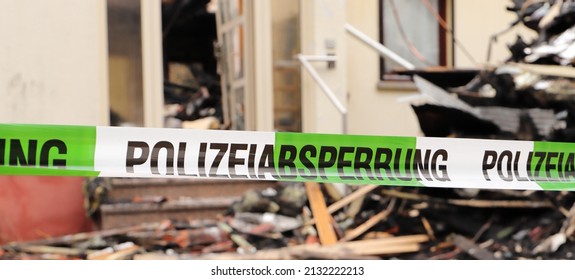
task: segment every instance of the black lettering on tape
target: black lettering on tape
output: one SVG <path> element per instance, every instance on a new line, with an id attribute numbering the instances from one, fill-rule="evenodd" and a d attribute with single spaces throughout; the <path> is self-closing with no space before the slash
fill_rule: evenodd
<path id="1" fill-rule="evenodd" d="M 256 174 L 256 169 L 255 167 L 256 163 L 255 159 L 257 148 L 257 144 L 250 144 L 250 146 L 248 158 L 248 163 L 249 169 L 248 167 L 249 176 L 252 178 L 258 178 L 258 176 Z"/>
<path id="2" fill-rule="evenodd" d="M 549 181 L 557 181 L 559 180 L 558 176 L 557 178 L 553 178 L 551 174 L 551 171 L 555 169 L 557 169 L 557 164 L 554 164 L 551 162 L 553 158 L 557 158 L 559 154 L 556 152 L 548 152 L 547 155 L 545 163 L 546 178 L 547 177 Z"/>
<path id="3" fill-rule="evenodd" d="M 363 147 L 357 147 L 355 155 L 354 164 L 354 169 L 356 173 L 356 177 L 359 181 L 363 179 L 362 175 L 361 170 L 364 170 L 367 177 L 371 180 L 377 180 L 373 175 L 370 164 L 373 156 L 373 152 L 371 148 Z M 364 155 L 366 157 L 362 159 Z"/>
<path id="4" fill-rule="evenodd" d="M 297 177 L 297 173 L 295 164 L 295 160 L 297 155 L 297 148 L 292 145 L 282 145 L 280 148 L 280 152 L 278 161 L 279 175 L 281 178 L 288 179 L 294 179 Z M 286 172 L 286 167 L 290 171 Z"/>
<path id="5" fill-rule="evenodd" d="M 526 170 L 527 171 L 527 175 L 530 181 L 534 181 L 532 173 L 532 166 L 533 152 L 529 152 L 528 154 Z"/>
<path id="6" fill-rule="evenodd" d="M 11 139 L 10 142 L 9 165 L 12 166 L 32 166 L 36 165 L 36 158 L 37 140 L 29 140 L 28 145 L 28 154 L 26 157 L 24 154 L 24 150 L 19 139 Z"/>
<path id="7" fill-rule="evenodd" d="M 381 174 L 381 169 L 383 169 L 388 179 L 393 181 L 395 179 L 392 174 L 392 170 L 391 169 L 390 164 L 392 157 L 392 153 L 391 149 L 387 148 L 377 148 L 376 151 L 374 159 L 374 172 L 378 179 L 380 180 L 384 180 L 383 176 Z M 382 161 L 380 157 L 385 156 L 385 160 Z"/>
<path id="8" fill-rule="evenodd" d="M 414 176 L 415 174 L 417 180 L 420 181 L 422 180 L 421 175 L 428 181 L 432 181 L 430 170 L 431 149 L 426 149 L 424 159 L 422 160 L 421 149 L 417 149 L 415 150 L 413 166 L 414 164 Z"/>
<path id="9" fill-rule="evenodd" d="M 512 153 L 508 150 L 503 150 L 505 151 L 501 152 L 497 161 L 497 171 L 501 179 L 505 181 L 513 181 L 512 164 Z M 507 173 L 506 177 L 503 173 L 503 160 L 506 159 L 506 164 L 505 168 L 507 172 Z"/>
<path id="10" fill-rule="evenodd" d="M 166 152 L 166 175 L 174 175 L 174 146 L 170 142 L 166 141 L 161 141 L 156 143 L 152 149 L 150 164 L 152 174 L 160 175 L 158 166 L 159 154 L 163 148 Z"/>
<path id="11" fill-rule="evenodd" d="M 513 163 L 513 171 L 515 176 L 518 181 L 529 181 L 529 179 L 524 177 L 521 177 L 519 173 L 519 162 L 521 153 L 520 151 L 516 151 L 515 157 Z"/>
<path id="12" fill-rule="evenodd" d="M 187 143 L 183 142 L 180 142 L 179 144 L 177 160 L 177 169 L 178 175 L 183 176 L 193 176 L 197 177 L 197 175 L 192 173 L 186 173 L 185 168 L 185 158 L 187 146 Z"/>
<path id="13" fill-rule="evenodd" d="M 245 144 L 240 144 L 232 143 L 230 146 L 230 153 L 228 161 L 228 166 L 231 179 L 232 178 L 248 178 L 248 176 L 246 175 L 238 175 L 236 172 L 236 165 L 240 165 L 245 164 L 245 159 L 239 158 L 237 158 L 237 151 L 240 150 L 247 150 L 249 145 Z"/>
<path id="14" fill-rule="evenodd" d="M 484 177 L 486 181 L 491 181 L 487 171 L 491 169 L 495 168 L 497 159 L 497 152 L 495 151 L 490 150 L 486 150 L 483 157 L 482 164 L 482 169 Z"/>
<path id="15" fill-rule="evenodd" d="M 206 159 L 205 161 L 206 155 L 207 143 L 201 141 L 198 156 L 198 172 L 199 176 L 203 176 L 202 175 L 207 177 L 207 174 L 205 170 L 206 168 Z"/>
<path id="16" fill-rule="evenodd" d="M 404 172 L 403 176 L 400 171 L 400 167 L 401 157 L 403 149 L 399 148 L 398 147 L 395 151 L 394 160 L 394 173 L 396 177 L 400 180 L 404 181 L 408 181 L 411 180 L 410 169 L 409 169 L 411 152 L 407 153 L 405 160 Z M 408 149 L 406 150 L 410 150 L 412 149 Z"/>
<path id="17" fill-rule="evenodd" d="M 5 158 L 6 140 L 4 139 L 0 139 L 0 166 L 6 165 L 5 164 Z"/>
<path id="18" fill-rule="evenodd" d="M 301 177 L 305 179 L 312 180 L 317 178 L 317 172 L 315 167 L 312 161 L 310 161 L 309 157 L 313 157 L 312 158 L 317 156 L 317 149 L 312 145 L 306 145 L 301 148 L 299 155 L 299 159 L 302 164 L 302 165 L 306 167 L 306 170 L 302 169 L 299 172 Z"/>
<path id="19" fill-rule="evenodd" d="M 318 158 L 318 172 L 322 179 L 327 179 L 326 173 L 325 172 L 325 168 L 333 167 L 337 159 L 337 150 L 335 147 L 331 146 L 321 146 L 320 151 Z M 329 159 L 328 157 L 329 154 Z"/>
<path id="20" fill-rule="evenodd" d="M 569 177 L 573 177 L 571 178 L 575 179 L 575 153 L 569 153 L 565 164 L 565 179 L 569 181 Z"/>
<path id="21" fill-rule="evenodd" d="M 67 148 L 66 144 L 62 141 L 57 139 L 52 139 L 47 141 L 42 145 L 40 153 L 40 163 L 39 161 L 40 166 L 49 166 L 50 152 L 52 148 L 56 148 L 58 155 L 67 155 Z M 52 165 L 56 167 L 66 167 L 66 159 L 52 159 Z"/>
<path id="22" fill-rule="evenodd" d="M 134 173 L 134 166 L 144 164 L 147 160 L 149 156 L 149 147 L 146 142 L 138 141 L 129 141 L 127 146 L 126 163 L 126 173 Z M 136 149 L 140 149 L 140 156 L 135 158 L 135 153 Z"/>
<path id="23" fill-rule="evenodd" d="M 437 164 L 439 160 L 441 163 L 445 163 L 448 159 L 448 152 L 444 149 L 439 149 L 433 154 L 432 159 L 431 165 L 433 177 L 438 181 L 443 182 L 451 181 L 448 174 L 447 165 L 445 164 Z M 438 174 L 438 170 L 439 172 L 441 174 Z M 441 160 L 439 159 L 441 156 Z"/>
<path id="24" fill-rule="evenodd" d="M 226 154 L 228 148 L 228 144 L 226 143 L 211 143 L 210 145 L 210 149 L 218 150 L 218 152 L 209 170 L 209 176 L 212 177 L 220 177 L 229 178 L 227 174 L 217 174 L 217 171 L 225 154 Z"/>
<path id="25" fill-rule="evenodd" d="M 557 164 L 558 172 L 558 177 L 560 181 L 564 181 L 563 166 L 563 162 L 564 154 L 562 151 L 559 155 Z"/>
<path id="26" fill-rule="evenodd" d="M 544 162 L 546 155 L 546 153 L 544 152 L 535 152 L 534 155 L 538 160 L 536 164 L 535 169 L 534 176 L 536 180 L 541 181 L 546 181 L 544 177 L 540 176 L 539 175 L 540 172 Z"/>
<path id="27" fill-rule="evenodd" d="M 346 167 L 351 167 L 352 165 L 352 161 L 350 160 L 346 160 L 345 158 L 346 154 L 353 153 L 354 151 L 354 147 L 340 147 L 338 157 L 337 164 L 337 168 L 339 175 L 339 177 L 343 180 L 351 180 L 355 179 L 355 177 L 350 175 L 346 175 L 344 169 Z"/>
<path id="28" fill-rule="evenodd" d="M 264 146 L 264 148 L 261 157 L 260 157 L 258 166 L 257 175 L 259 179 L 265 179 L 265 175 L 266 173 L 271 175 L 274 179 L 279 179 L 278 174 L 277 176 L 275 167 L 274 158 L 274 146 L 269 144 L 268 144 Z"/>

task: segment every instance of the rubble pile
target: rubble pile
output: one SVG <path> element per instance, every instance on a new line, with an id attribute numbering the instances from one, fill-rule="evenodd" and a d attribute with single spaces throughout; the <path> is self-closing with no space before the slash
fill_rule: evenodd
<path id="1" fill-rule="evenodd" d="M 460 190 L 456 192 L 446 189 L 385 187 L 373 185 L 352 187 L 327 184 L 306 183 L 285 185 L 258 191 L 249 191 L 238 201 L 217 219 L 191 220 L 167 220 L 133 226 L 4 245 L 0 250 L 0 259 L 391 259 L 573 259 L 574 243 L 569 241 L 575 231 L 575 198 L 566 192 Z"/>
<path id="2" fill-rule="evenodd" d="M 575 141 L 575 70 L 573 66 L 575 59 L 575 4 L 571 1 L 530 1 L 514 0 L 509 10 L 517 13 L 517 19 L 511 26 L 521 23 L 537 32 L 537 37 L 528 43 L 519 35 L 515 44 L 509 46 L 511 55 L 507 62 L 497 67 L 484 69 L 467 85 L 456 88 L 442 88 L 416 77 L 416 83 L 422 94 L 426 96 L 427 102 L 412 105 L 418 117 L 422 130 L 426 136 L 447 137 L 445 136 L 483 138 L 561 141 Z"/>

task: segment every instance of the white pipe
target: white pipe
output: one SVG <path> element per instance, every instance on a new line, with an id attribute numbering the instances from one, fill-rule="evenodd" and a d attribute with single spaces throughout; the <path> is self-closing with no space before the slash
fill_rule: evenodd
<path id="1" fill-rule="evenodd" d="M 300 55 L 307 61 L 318 61 L 333 62 L 337 61 L 336 56 L 332 55 Z"/>
<path id="2" fill-rule="evenodd" d="M 393 61 L 408 70 L 415 70 L 415 66 L 403 58 L 380 43 L 374 40 L 351 25 L 346 22 L 345 27 L 346 31 L 353 35 L 360 40 L 377 51 L 380 55 Z"/>
<path id="3" fill-rule="evenodd" d="M 298 59 L 324 93 L 342 115 L 347 115 L 347 110 L 332 91 L 323 80 L 308 61 L 304 55 L 299 54 L 297 57 Z"/>

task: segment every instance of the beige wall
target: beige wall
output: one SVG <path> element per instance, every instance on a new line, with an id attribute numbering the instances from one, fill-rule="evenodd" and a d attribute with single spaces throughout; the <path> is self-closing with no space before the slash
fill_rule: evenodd
<path id="1" fill-rule="evenodd" d="M 462 0 L 454 0 L 454 28 L 456 37 L 469 52 L 479 65 L 487 63 L 487 51 L 490 38 L 493 34 L 504 30 L 517 18 L 513 13 L 506 10 L 506 6 L 510 5 L 512 1 L 494 0 L 484 0 L 480 1 Z M 506 45 L 515 42 L 517 33 L 521 33 L 524 39 L 529 39 L 535 36 L 535 33 L 521 25 L 518 25 L 511 31 L 498 38 L 497 42 L 493 44 L 490 64 L 495 64 L 503 62 L 510 55 Z M 464 54 L 461 48 L 455 47 L 455 66 L 460 67 L 471 68 L 475 66 Z"/>
<path id="2" fill-rule="evenodd" d="M 379 74 L 379 55 L 374 51 L 356 39 L 348 35 L 346 36 L 348 64 L 347 77 L 349 96 L 349 134 L 415 136 L 421 134 L 416 117 L 408 103 L 397 103 L 396 98 L 403 96 L 417 93 L 412 91 L 388 90 L 384 91 L 378 90 Z M 378 0 L 364 0 L 360 1 L 347 1 L 346 17 L 348 22 L 372 38 L 378 40 L 379 29 Z"/>
<path id="3" fill-rule="evenodd" d="M 95 0 L 55 0 L 45 1 L 23 0 L 3 0 L 0 7 L 0 94 L 2 101 L 0 105 L 0 123 L 80 124 L 87 125 L 107 124 L 108 120 L 107 44 L 106 33 L 105 1 Z"/>

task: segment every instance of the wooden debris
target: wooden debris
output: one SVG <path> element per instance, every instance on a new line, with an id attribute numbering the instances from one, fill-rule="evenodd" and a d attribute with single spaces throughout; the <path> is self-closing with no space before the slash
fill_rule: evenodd
<path id="1" fill-rule="evenodd" d="M 52 254 L 72 256 L 81 256 L 95 252 L 94 250 L 86 250 L 74 248 L 62 247 L 47 246 L 39 245 L 22 245 L 17 247 L 19 251 L 30 253 L 41 254 Z"/>
<path id="2" fill-rule="evenodd" d="M 341 209 L 352 202 L 358 199 L 362 198 L 368 193 L 372 191 L 378 187 L 380 185 L 365 185 L 367 186 L 362 186 L 357 189 L 356 191 L 332 204 L 328 207 L 328 211 L 331 215 L 332 214 Z"/>
<path id="3" fill-rule="evenodd" d="M 230 235 L 230 239 L 239 246 L 243 252 L 248 252 L 248 253 L 257 251 L 256 250 L 256 248 L 245 239 L 245 238 L 238 234 L 233 232 L 233 230 L 227 223 L 221 222 L 222 223 L 218 223 L 218 227 L 223 231 L 228 233 Z"/>
<path id="4" fill-rule="evenodd" d="M 323 185 L 326 191 L 326 194 L 332 199 L 336 201 L 338 201 L 342 199 L 342 195 L 332 183 L 323 183 Z"/>
<path id="5" fill-rule="evenodd" d="M 356 228 L 347 233 L 343 239 L 342 237 L 342 241 L 348 241 L 353 240 L 362 234 L 384 219 L 389 216 L 392 211 L 395 204 L 395 198 L 389 204 L 386 209 L 373 216 L 365 222 Z"/>
<path id="6" fill-rule="evenodd" d="M 371 231 L 369 232 L 367 232 L 363 237 L 364 240 L 371 239 L 375 239 L 391 237 L 392 236 L 391 234 L 387 232 Z"/>
<path id="7" fill-rule="evenodd" d="M 97 237 L 102 238 L 111 236 L 127 234 L 127 233 L 140 231 L 143 230 L 152 230 L 156 228 L 161 224 L 157 223 L 145 223 L 139 225 L 123 228 L 89 232 L 67 235 L 63 236 L 24 242 L 16 243 L 20 246 L 25 245 L 41 245 L 64 244 L 71 244 L 76 242 L 93 238 Z"/>
<path id="8" fill-rule="evenodd" d="M 425 217 L 421 217 L 421 220 L 424 227 L 429 237 L 432 241 L 434 241 L 436 240 L 434 232 L 429 222 Z"/>
<path id="9" fill-rule="evenodd" d="M 380 185 L 367 185 L 360 187 L 356 191 L 350 194 L 335 202 L 327 207 L 329 214 L 333 214 L 347 205 L 355 202 L 354 208 L 362 204 L 362 198 L 368 193 L 372 191 Z M 356 214 L 354 209 L 350 209 L 348 212 L 348 216 L 352 217 Z M 305 226 L 315 224 L 315 219 L 312 219 L 305 223 Z"/>
<path id="10" fill-rule="evenodd" d="M 391 258 L 414 259 L 514 259 L 552 256 L 556 258 L 575 258 L 570 251 L 573 247 L 569 233 L 575 232 L 575 197 L 573 193 L 509 192 L 483 191 L 471 199 L 460 199 L 461 195 L 448 189 L 387 187 L 374 185 L 360 187 L 327 207 L 320 185 L 313 183 L 282 186 L 277 189 L 249 193 L 250 199 L 242 199 L 242 207 L 233 206 L 216 220 L 163 220 L 157 223 L 119 229 L 94 232 L 0 246 L 0 259 L 247 259 L 382 259 Z M 522 213 L 537 213 L 529 219 L 522 217 Z M 474 236 L 470 240 L 462 236 Z M 328 200 L 334 201 L 333 194 Z M 430 240 L 434 242 L 422 245 Z"/>
<path id="11" fill-rule="evenodd" d="M 355 258 L 358 256 L 373 256 L 390 255 L 403 253 L 416 252 L 421 248 L 420 244 L 429 240 L 426 235 L 413 235 L 409 236 L 391 237 L 371 240 L 365 240 L 346 242 L 342 242 L 327 246 L 321 246 L 317 244 L 305 245 L 299 245 L 277 249 L 261 250 L 252 254 L 228 254 L 206 255 L 198 259 L 224 260 L 248 260 L 255 259 L 278 260 L 298 259 L 298 257 L 309 256 L 309 252 L 313 252 L 316 256 L 331 256 L 330 259 L 342 259 Z"/>
<path id="12" fill-rule="evenodd" d="M 461 250 L 473 257 L 480 260 L 493 260 L 497 259 L 494 254 L 487 250 L 481 247 L 476 244 L 471 240 L 464 237 L 460 235 L 454 235 L 452 242 L 456 246 Z"/>
<path id="13" fill-rule="evenodd" d="M 292 252 L 291 254 L 294 259 L 303 259 L 307 260 L 310 259 L 315 260 L 313 259 L 322 260 L 378 260 L 379 258 L 375 256 L 358 255 L 346 252 L 325 252 L 320 250 L 314 249 L 306 250 Z"/>
<path id="14" fill-rule="evenodd" d="M 324 197 L 322 193 L 321 188 L 319 184 L 315 182 L 305 182 L 306 190 L 308 197 L 313 216 L 316 222 L 316 225 L 321 244 L 324 245 L 328 245 L 333 244 L 337 242 L 337 238 L 334 230 L 332 224 L 332 220 L 333 218 L 328 212 Z"/>
<path id="15" fill-rule="evenodd" d="M 127 259 L 131 257 L 139 251 L 142 248 L 132 242 L 126 242 L 121 244 L 120 244 L 97 251 L 90 254 L 87 257 L 88 260 L 118 260 Z"/>
<path id="16" fill-rule="evenodd" d="M 554 206 L 551 202 L 547 201 L 518 200 L 478 200 L 456 199 L 446 199 L 430 197 L 429 196 L 412 193 L 406 193 L 395 190 L 382 190 L 383 195 L 410 200 L 426 201 L 440 203 L 450 204 L 460 206 L 483 208 L 553 208 Z"/>

